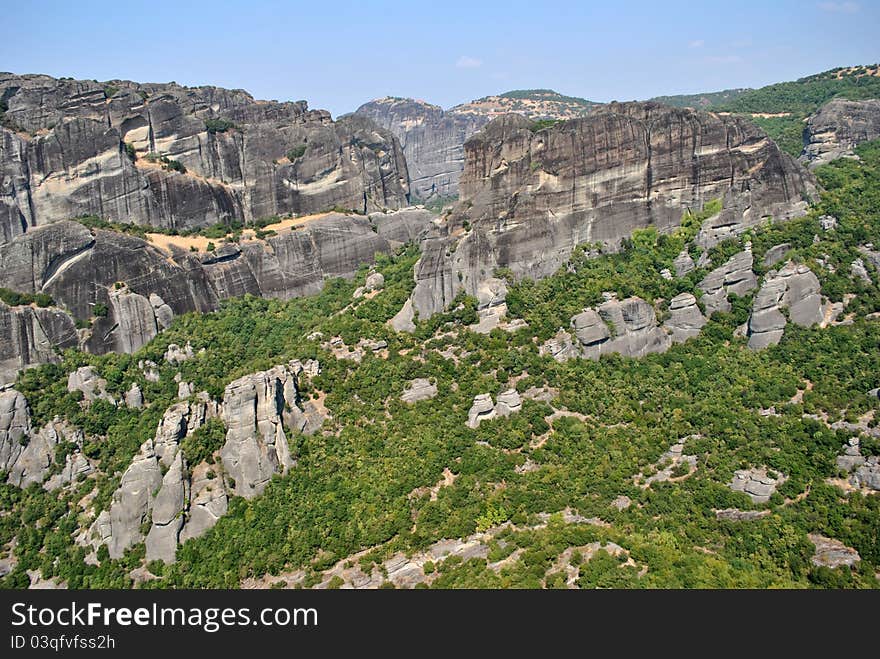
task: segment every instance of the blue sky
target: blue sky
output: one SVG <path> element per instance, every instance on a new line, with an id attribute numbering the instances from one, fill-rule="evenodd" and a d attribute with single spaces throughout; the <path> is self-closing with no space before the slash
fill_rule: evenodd
<path id="1" fill-rule="evenodd" d="M 308 100 L 311 107 L 329 109 L 336 115 L 356 109 L 360 103 L 382 95 L 413 96 L 448 107 L 484 95 L 522 88 L 544 87 L 600 101 L 641 99 L 663 94 L 685 93 L 770 84 L 844 65 L 880 62 L 880 1 L 731 1 L 509 2 L 456 1 L 362 2 L 310 0 L 306 2 L 153 1 L 141 3 L 67 0 L 63 2 L 9 2 L 3 11 L 4 35 L 0 41 L 0 70 L 103 80 L 115 78 L 244 88 L 260 99 Z"/>

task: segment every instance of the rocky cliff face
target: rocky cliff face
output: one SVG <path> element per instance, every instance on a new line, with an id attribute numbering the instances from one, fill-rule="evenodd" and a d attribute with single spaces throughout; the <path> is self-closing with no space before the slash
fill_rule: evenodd
<path id="1" fill-rule="evenodd" d="M 34 227 L 89 213 L 113 221 L 165 227 L 190 228 L 234 220 L 246 221 L 284 212 L 307 213 L 339 206 L 364 212 L 407 205 L 408 177 L 403 151 L 392 135 L 366 118 L 357 116 L 334 122 L 326 111 L 308 109 L 305 102 L 289 103 L 257 101 L 244 91 L 210 87 L 188 88 L 173 84 L 141 84 L 127 81 L 97 82 L 0 73 L 0 107 L 4 109 L 0 140 L 0 244 Z"/>
<path id="2" fill-rule="evenodd" d="M 584 118 L 565 122 L 534 132 L 530 120 L 511 114 L 493 121 L 466 143 L 466 164 L 460 185 L 460 201 L 446 227 L 446 236 L 426 241 L 417 270 L 413 306 L 421 318 L 443 309 L 461 289 L 474 296 L 482 281 L 500 267 L 510 268 L 516 277 L 545 277 L 564 265 L 576 244 L 595 241 L 613 249 L 636 229 L 653 226 L 663 233 L 677 228 L 685 209 L 698 209 L 712 199 L 722 199 L 723 211 L 704 221 L 697 241 L 705 247 L 769 219 L 783 220 L 802 213 L 815 190 L 814 178 L 773 143 L 761 130 L 743 119 L 645 103 L 612 104 Z"/>
<path id="3" fill-rule="evenodd" d="M 227 511 L 229 497 L 235 494 L 251 498 L 261 493 L 273 474 L 285 474 L 294 463 L 288 448 L 288 434 L 314 431 L 304 423 L 307 414 L 299 395 L 296 378 L 304 371 L 303 363 L 295 360 L 266 371 L 250 374 L 226 386 L 222 403 L 218 404 L 202 392 L 194 400 L 175 403 L 166 410 L 153 438 L 145 441 L 123 475 L 109 508 L 98 515 L 85 539 L 95 548 L 106 543 L 111 557 L 121 557 L 127 548 L 145 541 L 147 560 L 174 561 L 178 545 L 188 539 L 200 536 L 212 527 Z M 226 443 L 214 456 L 198 464 L 189 464 L 181 443 L 210 420 L 220 418 L 227 427 Z M 20 406 L 10 394 L 0 398 L 0 443 L 4 437 L 4 418 L 9 417 L 7 434 L 14 439 L 24 432 L 18 428 L 27 420 L 19 413 Z M 13 411 L 4 417 L 3 412 L 7 407 Z"/>
<path id="4" fill-rule="evenodd" d="M 854 148 L 863 142 L 880 138 L 880 100 L 869 100 L 853 101 L 842 99 L 834 99 L 823 106 L 808 119 L 804 134 L 804 150 L 800 160 L 812 167 L 827 163 L 839 157 L 852 156 Z"/>
<path id="5" fill-rule="evenodd" d="M 438 106 L 417 100 L 386 97 L 369 102 L 359 107 L 355 114 L 368 117 L 391 132 L 399 139 L 405 155 L 409 173 L 412 193 L 422 199 L 454 196 L 458 194 L 458 181 L 464 166 L 464 142 L 490 120 L 488 116 L 474 113 L 464 114 L 444 111 Z"/>
<path id="6" fill-rule="evenodd" d="M 0 246 L 0 286 L 23 292 L 41 292 L 51 294 L 58 308 L 0 307 L 0 383 L 11 381 L 21 367 L 55 360 L 55 349 L 77 346 L 94 353 L 135 351 L 168 325 L 175 314 L 214 310 L 222 299 L 249 294 L 285 299 L 319 292 L 326 278 L 352 276 L 360 264 L 372 261 L 377 252 L 387 253 L 400 243 L 415 239 L 430 226 L 434 216 L 422 209 L 366 217 L 333 213 L 278 231 L 276 236 L 224 244 L 211 253 L 191 252 L 183 242 L 158 245 L 135 236 L 100 230 L 91 231 L 77 222 L 63 221 L 32 229 Z M 91 320 L 90 329 L 76 331 L 74 319 Z M 95 315 L 96 305 L 104 305 L 106 315 Z"/>

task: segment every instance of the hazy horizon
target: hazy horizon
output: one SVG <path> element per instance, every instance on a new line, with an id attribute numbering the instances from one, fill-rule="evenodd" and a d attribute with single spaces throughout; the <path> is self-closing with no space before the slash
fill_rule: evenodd
<path id="1" fill-rule="evenodd" d="M 735 9 L 726 4 L 671 2 L 661 6 L 641 0 L 613 6 L 564 2 L 541 6 L 513 1 L 501 8 L 451 1 L 439 7 L 387 2 L 317 6 L 301 3 L 279 4 L 256 0 L 245 9 L 228 2 L 171 3 L 159 0 L 148 8 L 123 6 L 101 0 L 86 6 L 55 2 L 6 8 L 7 24 L 17 27 L 0 45 L 0 70 L 102 80 L 119 79 L 242 88 L 258 99 L 307 100 L 310 107 L 330 110 L 334 116 L 353 111 L 364 102 L 384 96 L 415 97 L 446 108 L 481 97 L 517 89 L 545 88 L 595 101 L 644 99 L 664 95 L 704 93 L 791 80 L 840 66 L 870 64 L 880 61 L 875 29 L 880 25 L 880 2 L 743 2 Z"/>

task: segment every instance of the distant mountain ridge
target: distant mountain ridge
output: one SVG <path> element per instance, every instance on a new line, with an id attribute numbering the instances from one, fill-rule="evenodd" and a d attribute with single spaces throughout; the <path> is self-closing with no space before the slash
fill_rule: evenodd
<path id="1" fill-rule="evenodd" d="M 450 109 L 450 113 L 484 115 L 492 118 L 509 113 L 517 113 L 534 120 L 549 119 L 567 119 L 585 116 L 594 108 L 602 104 L 582 98 L 564 95 L 550 89 L 529 89 L 525 90 L 513 90 L 496 95 L 487 96 L 458 105 Z"/>
<path id="2" fill-rule="evenodd" d="M 749 88 L 735 88 L 715 92 L 674 95 L 657 96 L 648 100 L 676 107 L 690 108 L 697 109 L 709 109 L 713 107 L 729 103 L 746 93 L 750 92 L 755 90 Z"/>

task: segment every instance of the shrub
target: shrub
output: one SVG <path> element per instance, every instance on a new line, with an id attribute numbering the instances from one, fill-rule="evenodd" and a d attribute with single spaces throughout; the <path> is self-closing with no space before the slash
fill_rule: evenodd
<path id="1" fill-rule="evenodd" d="M 222 448 L 226 437 L 226 427 L 220 419 L 212 418 L 182 441 L 181 448 L 189 465 L 195 465 L 210 460 L 214 452 Z"/>
<path id="2" fill-rule="evenodd" d="M 0 300 L 10 306 L 15 306 L 35 304 L 40 307 L 46 307 L 55 305 L 54 299 L 50 295 L 43 293 L 38 293 L 34 294 L 28 293 L 21 293 L 5 288 L 0 288 Z"/>
<path id="3" fill-rule="evenodd" d="M 107 305 L 103 303 L 99 302 L 94 305 L 93 309 L 93 313 L 95 317 L 105 317 L 109 314 L 109 309 Z"/>
<path id="4" fill-rule="evenodd" d="M 291 161 L 293 161 L 301 157 L 305 154 L 307 146 L 304 144 L 298 146 L 291 149 L 287 154 L 287 158 Z"/>
<path id="5" fill-rule="evenodd" d="M 234 122 L 220 118 L 205 119 L 205 125 L 207 132 L 212 134 L 219 133 L 224 133 L 231 129 L 238 128 Z"/>

